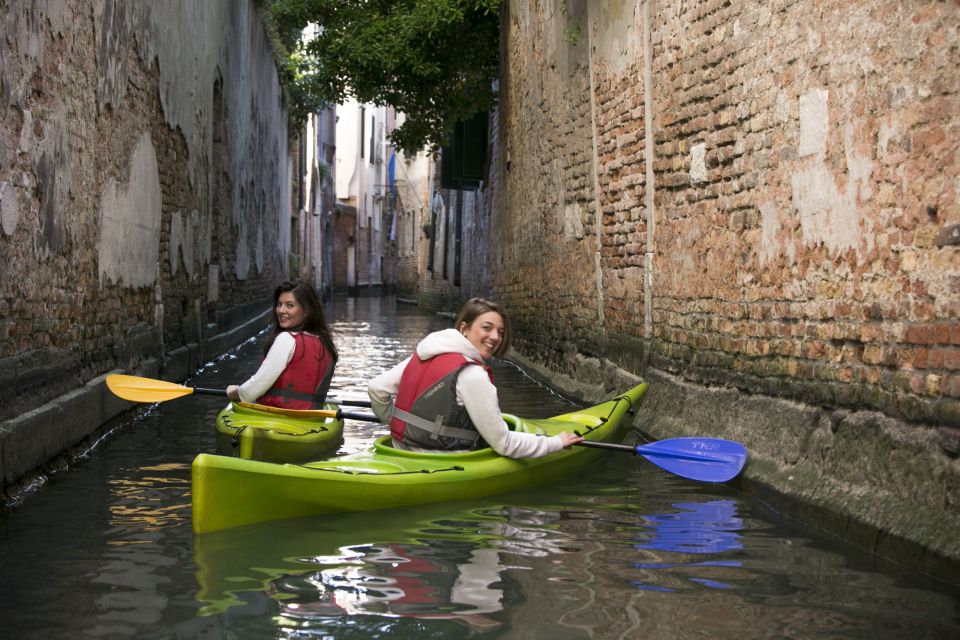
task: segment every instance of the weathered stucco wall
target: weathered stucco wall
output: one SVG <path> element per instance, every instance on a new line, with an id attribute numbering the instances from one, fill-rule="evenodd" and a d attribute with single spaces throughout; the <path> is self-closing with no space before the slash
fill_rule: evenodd
<path id="1" fill-rule="evenodd" d="M 265 301 L 276 282 L 286 274 L 290 237 L 290 182 L 286 118 L 271 45 L 252 1 L 214 0 L 153 3 L 112 0 L 35 0 L 0 4 L 0 74 L 4 112 L 0 128 L 0 382 L 5 391 L 0 402 L 0 459 L 4 485 L 86 435 L 116 409 L 97 400 L 80 427 L 60 431 L 55 420 L 23 428 L 24 414 L 77 389 L 100 389 L 99 376 L 116 368 L 182 376 L 216 353 L 236 327 L 270 305 L 243 306 L 250 300 Z"/>
<path id="2" fill-rule="evenodd" d="M 960 8 L 949 2 L 728 2 L 549 1 L 509 3 L 499 119 L 496 202 L 492 203 L 490 287 L 513 311 L 520 354 L 587 395 L 600 396 L 621 384 L 611 370 L 645 375 L 655 383 L 645 402 L 644 427 L 661 434 L 707 433 L 739 439 L 752 449 L 749 476 L 807 503 L 828 506 L 840 528 L 867 525 L 890 534 L 858 541 L 883 549 L 891 539 L 924 545 L 928 570 L 942 557 L 960 560 L 960 287 Z M 909 516 L 895 506 L 911 503 Z"/>

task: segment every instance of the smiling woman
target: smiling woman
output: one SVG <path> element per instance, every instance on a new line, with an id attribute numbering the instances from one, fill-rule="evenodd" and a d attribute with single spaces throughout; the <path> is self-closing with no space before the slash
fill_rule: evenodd
<path id="1" fill-rule="evenodd" d="M 389 422 L 394 446 L 404 450 L 464 452 L 489 446 L 500 455 L 512 458 L 537 458 L 559 451 L 582 441 L 579 436 L 566 433 L 545 437 L 510 430 L 502 418 L 492 372 L 484 361 L 505 354 L 509 347 L 511 334 L 508 316 L 499 304 L 480 298 L 473 298 L 464 305 L 457 317 L 454 328 L 431 333 L 419 343 L 413 355 L 371 381 L 368 386 L 372 409 L 382 421 Z"/>
<path id="2" fill-rule="evenodd" d="M 307 282 L 295 281 L 282 283 L 274 292 L 274 329 L 272 338 L 265 347 L 265 356 L 258 371 L 242 385 L 227 386 L 227 396 L 234 401 L 255 402 L 259 404 L 290 409 L 319 409 L 323 407 L 334 372 L 338 355 L 320 303 L 313 287 Z"/>
<path id="3" fill-rule="evenodd" d="M 456 327 L 480 353 L 481 357 L 486 361 L 496 355 L 502 355 L 508 350 L 510 341 L 509 326 L 506 315 L 498 305 L 475 297 L 463 307 L 455 323 Z"/>
<path id="4" fill-rule="evenodd" d="M 305 314 L 303 305 L 300 304 L 292 292 L 284 291 L 280 296 L 277 302 L 275 311 L 279 327 L 285 331 L 297 329 L 302 323 Z"/>

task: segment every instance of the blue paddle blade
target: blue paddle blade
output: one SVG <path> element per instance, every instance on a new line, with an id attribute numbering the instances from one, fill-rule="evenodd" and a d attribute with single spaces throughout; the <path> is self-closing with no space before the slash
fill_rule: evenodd
<path id="1" fill-rule="evenodd" d="M 690 479 L 705 482 L 725 482 L 737 476 L 746 464 L 747 452 L 745 447 L 737 442 L 720 439 L 697 437 L 671 439 L 635 446 L 634 451 L 656 465 L 672 473 Z"/>

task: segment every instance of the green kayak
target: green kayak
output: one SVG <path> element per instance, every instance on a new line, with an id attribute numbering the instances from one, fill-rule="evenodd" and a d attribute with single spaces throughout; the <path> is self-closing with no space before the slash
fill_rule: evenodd
<path id="1" fill-rule="evenodd" d="M 216 423 L 218 451 L 224 454 L 250 460 L 280 463 L 313 460 L 337 448 L 342 442 L 343 420 L 331 417 L 330 412 L 339 408 L 334 404 L 324 405 L 324 410 L 292 410 L 242 402 L 231 402 L 217 416 Z"/>
<path id="2" fill-rule="evenodd" d="M 541 458 L 508 459 L 488 448 L 466 453 L 419 453 L 393 449 L 389 436 L 378 438 L 368 450 L 322 461 L 299 464 L 274 464 L 240 458 L 206 454 L 197 455 L 192 466 L 192 512 L 194 533 L 201 534 L 259 522 L 331 513 L 374 510 L 481 497 L 566 478 L 601 455 L 595 448 L 575 447 Z M 622 428 L 632 421 L 632 410 L 648 388 L 644 383 L 604 403 L 545 419 L 523 419 L 504 414 L 504 419 L 513 430 L 546 435 L 576 431 L 589 440 L 608 443 L 622 437 Z"/>

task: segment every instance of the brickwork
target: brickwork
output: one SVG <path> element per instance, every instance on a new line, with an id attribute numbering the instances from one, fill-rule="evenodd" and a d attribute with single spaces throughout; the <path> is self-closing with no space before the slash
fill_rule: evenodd
<path id="1" fill-rule="evenodd" d="M 951 574 L 960 563 L 960 492 L 956 462 L 960 447 L 960 114 L 960 10 L 951 2 L 707 0 L 665 3 L 547 0 L 509 3 L 503 21 L 504 48 L 500 108 L 489 192 L 491 265 L 488 280 L 469 285 L 505 300 L 516 322 L 518 355 L 560 385 L 588 397 L 601 397 L 641 376 L 652 383 L 637 419 L 655 437 L 706 435 L 737 439 L 750 449 L 747 478 L 788 497 L 790 513 L 934 575 Z"/>
<path id="2" fill-rule="evenodd" d="M 421 154 L 411 157 L 399 153 L 396 158 L 395 172 L 396 204 L 397 215 L 395 233 L 396 263 L 396 280 L 397 294 L 402 298 L 412 300 L 416 298 L 420 285 L 420 275 L 426 273 L 429 240 L 423 226 L 430 222 L 430 204 L 432 164 L 433 159 Z"/>
<path id="3" fill-rule="evenodd" d="M 958 223 L 958 86 L 957 11 L 950 3 L 901 4 L 878 1 L 861 3 L 723 2 L 656 4 L 650 20 L 654 211 L 648 211 L 642 6 L 625 3 L 618 19 L 600 20 L 601 8 L 569 2 L 563 25 L 552 2 L 509 11 L 500 159 L 503 190 L 492 226 L 493 288 L 510 306 L 522 329 L 521 347 L 538 359 L 564 370 L 564 352 L 601 355 L 625 362 L 620 346 L 635 339 L 646 363 L 704 384 L 723 384 L 824 405 L 874 408 L 906 420 L 960 426 L 959 369 L 960 254 L 952 231 Z M 583 27 L 577 45 L 569 37 L 574 23 Z M 599 231 L 593 214 L 598 205 L 601 212 Z M 645 273 L 647 252 L 654 268 Z"/>
<path id="4" fill-rule="evenodd" d="M 498 119 L 499 147 L 496 169 L 501 178 L 490 222 L 492 294 L 506 304 L 514 320 L 517 348 L 558 371 L 570 371 L 564 355 L 574 351 L 596 354 L 602 349 L 597 329 L 602 317 L 599 299 L 596 253 L 598 241 L 595 226 L 597 206 L 593 168 L 593 138 L 589 67 L 584 44 L 572 47 L 560 27 L 546 33 L 542 41 L 535 36 L 541 22 L 554 13 L 555 7 L 536 5 L 536 25 L 528 24 L 512 9 L 505 25 L 509 60 L 501 86 L 504 107 Z M 602 259 L 606 262 L 616 258 L 605 249 Z"/>
<path id="5" fill-rule="evenodd" d="M 748 389 L 776 390 L 771 379 L 819 404 L 874 407 L 909 420 L 960 424 L 955 381 L 958 371 L 947 362 L 958 350 L 958 253 L 956 246 L 938 247 L 934 241 L 941 228 L 958 222 L 956 183 L 958 143 L 942 135 L 960 124 L 957 102 L 957 49 L 938 47 L 919 48 L 907 42 L 941 41 L 957 28 L 956 10 L 930 4 L 889 12 L 891 3 L 828 3 L 818 12 L 813 4 L 779 2 L 755 11 L 722 3 L 701 3 L 680 14 L 661 13 L 655 23 L 663 44 L 653 52 L 657 110 L 657 262 L 671 269 L 658 271 L 655 325 L 664 367 L 674 371 L 686 369 L 706 383 L 731 378 Z M 678 248 L 680 260 L 671 260 L 667 248 Z M 691 36 L 700 46 L 683 48 Z"/>
<path id="6" fill-rule="evenodd" d="M 422 215 L 421 209 L 416 205 L 416 201 L 411 197 L 404 198 L 403 190 L 397 197 L 396 228 L 396 279 L 397 295 L 407 298 L 415 297 L 418 287 L 421 248 L 425 248 Z M 407 204 L 410 199 L 415 201 L 411 206 Z"/>
<path id="7" fill-rule="evenodd" d="M 170 15 L 138 5 L 74 0 L 37 7 L 15 2 L 1 10 L 11 35 L 1 44 L 5 115 L 0 125 L 0 373 L 0 381 L 8 392 L 0 406 L 0 419 L 24 412 L 111 369 L 134 369 L 144 360 L 155 359 L 241 320 L 232 311 L 257 300 L 266 303 L 274 284 L 286 274 L 287 241 L 280 219 L 289 220 L 288 198 L 273 187 L 286 182 L 286 130 L 271 131 L 271 122 L 287 122 L 278 102 L 243 122 L 236 114 L 248 113 L 250 100 L 237 105 L 239 74 L 224 60 L 206 67 L 207 43 L 187 39 L 180 43 L 163 42 L 151 21 L 181 20 L 180 10 L 213 19 L 219 12 L 232 11 L 239 26 L 251 28 L 250 79 L 263 77 L 263 99 L 280 92 L 272 61 L 260 23 L 251 3 L 186 3 Z M 182 102 L 169 83 L 186 57 L 197 67 L 196 77 L 210 77 L 209 86 Z M 157 233 L 143 232 L 149 221 L 142 193 L 152 179 L 158 181 Z M 115 243 L 103 243 L 110 225 L 122 225 Z M 196 117 L 189 126 L 178 121 L 183 108 Z M 128 222 L 107 217 L 121 211 Z M 104 203 L 121 202 L 111 211 Z M 204 134 L 192 128 L 202 122 Z"/>

